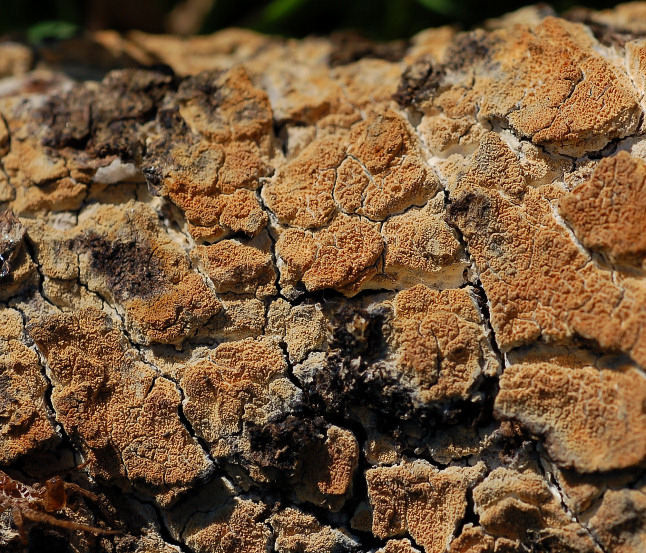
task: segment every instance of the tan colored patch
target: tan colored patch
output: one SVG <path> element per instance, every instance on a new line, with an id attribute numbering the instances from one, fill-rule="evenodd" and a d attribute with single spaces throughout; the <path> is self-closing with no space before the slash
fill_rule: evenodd
<path id="1" fill-rule="evenodd" d="M 77 249 L 79 253 L 80 278 L 89 288 L 123 309 L 127 327 L 137 341 L 147 344 L 152 342 L 178 344 L 196 333 L 222 309 L 214 293 L 199 274 L 191 270 L 188 256 L 161 227 L 156 214 L 145 205 L 137 202 L 129 202 L 124 207 L 104 205 L 84 211 L 79 218 Z"/>
<path id="2" fill-rule="evenodd" d="M 613 264 L 630 266 L 646 270 L 646 162 L 623 151 L 611 158 L 604 158 L 596 166 L 591 178 L 568 194 L 561 198 L 559 205 L 560 211 L 565 220 L 571 225 L 577 237 L 586 248 L 606 255 Z"/>
<path id="3" fill-rule="evenodd" d="M 399 466 L 373 468 L 366 472 L 369 499 L 373 509 L 373 519 L 372 532 L 379 538 L 397 536 L 407 531 L 416 542 L 422 546 L 427 553 L 439 553 L 445 551 L 453 536 L 458 524 L 466 512 L 466 492 L 482 475 L 485 469 L 482 464 L 469 468 L 452 467 L 441 471 L 424 461 L 406 462 Z"/>
<path id="4" fill-rule="evenodd" d="M 283 299 L 278 299 L 271 303 L 268 313 L 266 333 L 276 335 L 285 341 L 291 363 L 301 362 L 310 352 L 323 346 L 326 335 L 326 320 L 320 307 L 315 304 L 304 304 L 293 306 Z"/>
<path id="5" fill-rule="evenodd" d="M 263 240 L 257 240 L 246 243 L 234 240 L 224 240 L 209 246 L 198 246 L 195 251 L 216 289 L 220 293 L 232 292 L 238 294 L 252 294 L 260 299 L 277 294 L 275 283 L 277 276 L 274 270 L 269 238 L 265 236 Z"/>
<path id="6" fill-rule="evenodd" d="M 129 482 L 156 496 L 158 502 L 165 506 L 211 470 L 211 463 L 183 425 L 178 414 L 181 397 L 174 383 L 158 375 L 156 371 L 142 362 L 134 349 L 128 345 L 123 332 L 113 325 L 105 315 L 96 309 L 85 309 L 75 314 L 53 315 L 29 326 L 30 334 L 47 359 L 54 387 L 51 400 L 59 421 L 87 460 L 87 467 L 92 475 L 122 483 Z"/>
<path id="7" fill-rule="evenodd" d="M 267 205 L 276 215 L 281 222 L 303 228 L 320 227 L 329 222 L 335 212 L 336 206 L 333 199 L 333 192 L 336 179 L 336 171 L 345 157 L 342 139 L 334 137 L 314 142 L 282 170 L 278 172 L 276 177 L 263 188 L 262 195 Z"/>
<path id="8" fill-rule="evenodd" d="M 287 229 L 280 236 L 276 244 L 276 252 L 284 264 L 279 266 L 281 271 L 280 286 L 288 297 L 297 295 L 296 285 L 302 283 L 308 291 L 315 291 L 327 288 L 333 288 L 347 295 L 354 295 L 359 291 L 364 283 L 377 273 L 377 263 L 383 249 L 383 240 L 374 224 L 362 218 L 338 215 L 328 227 L 314 231 L 308 231 L 297 229 Z"/>
<path id="9" fill-rule="evenodd" d="M 423 208 L 412 208 L 402 214 L 390 217 L 383 223 L 382 230 L 386 245 L 384 272 L 393 282 L 394 287 L 400 288 L 411 287 L 420 283 L 439 288 L 459 287 L 464 281 L 464 272 L 468 265 L 466 255 L 454 232 L 445 221 L 445 215 L 443 195 L 439 194 Z"/>
<path id="10" fill-rule="evenodd" d="M 304 553 L 334 553 L 335 551 L 351 549 L 356 543 L 344 533 L 329 526 L 321 524 L 314 516 L 305 513 L 295 508 L 287 508 L 272 516 L 269 520 L 276 533 L 276 540 L 275 545 L 277 553 L 290 553 L 296 551 Z"/>
<path id="11" fill-rule="evenodd" d="M 290 404 L 298 398 L 298 391 L 289 381 L 286 376 L 287 365 L 280 349 L 271 339 L 262 338 L 220 344 L 208 358 L 189 363 L 185 369 L 180 384 L 186 396 L 184 409 L 187 418 L 196 431 L 211 447 L 211 454 L 215 457 L 225 459 L 235 454 L 242 456 L 244 464 L 250 465 L 252 477 L 265 481 L 261 462 L 255 458 L 251 449 L 251 429 L 260 428 L 269 423 L 272 415 L 276 415 L 283 410 L 289 411 Z"/>
<path id="12" fill-rule="evenodd" d="M 440 187 L 437 178 L 428 168 L 420 154 L 419 146 L 406 122 L 394 111 L 386 111 L 377 115 L 371 115 L 354 125 L 348 135 L 340 131 L 334 137 L 317 140 L 310 145 L 263 189 L 263 196 L 268 206 L 277 216 L 280 222 L 302 228 L 319 227 L 329 222 L 338 208 L 348 214 L 360 214 L 372 220 L 381 220 L 412 205 L 423 205 L 430 195 Z"/>
<path id="13" fill-rule="evenodd" d="M 444 53 L 444 62 L 432 78 L 421 71 L 411 73 L 412 80 L 402 89 L 404 101 L 418 105 L 426 117 L 424 134 L 433 148 L 442 152 L 452 145 L 473 143 L 483 123 L 503 121 L 509 124 L 516 134 L 552 151 L 578 157 L 589 151 L 601 150 L 610 140 L 631 135 L 637 130 L 642 112 L 638 102 L 638 94 L 624 70 L 612 64 L 595 51 L 595 43 L 582 26 L 551 17 L 547 17 L 533 26 L 522 24 L 504 27 L 487 34 L 480 30 L 458 35 Z M 423 57 L 412 63 L 426 63 Z"/>
<path id="14" fill-rule="evenodd" d="M 471 386 L 484 374 L 491 376 L 497 372 L 498 362 L 490 347 L 488 339 L 481 326 L 481 318 L 471 291 L 467 288 L 463 289 L 436 291 L 420 285 L 399 293 L 393 302 L 394 314 L 391 343 L 398 368 L 405 380 L 412 384 L 412 389 L 417 390 L 421 403 L 427 403 L 468 397 Z"/>
<path id="15" fill-rule="evenodd" d="M 499 346 L 504 350 L 542 338 L 547 341 L 565 341 L 575 334 L 596 341 L 602 348 L 626 351 L 639 363 L 646 363 L 646 313 L 635 306 L 642 304 L 646 293 L 642 280 L 601 269 L 576 246 L 565 227 L 557 221 L 553 207 L 566 193 L 556 184 L 524 189 L 521 170 L 508 148 L 497 135 L 489 134 L 474 156 L 468 169 L 451 192 L 452 202 L 448 214 L 462 233 L 480 274 L 480 278 L 490 303 L 491 320 Z"/>
<path id="16" fill-rule="evenodd" d="M 183 533 L 187 545 L 194 551 L 201 553 L 266 553 L 272 532 L 262 520 L 267 507 L 264 503 L 247 500 L 235 499 L 206 516 L 194 516 L 189 522 Z"/>
<path id="17" fill-rule="evenodd" d="M 47 412 L 46 401 L 47 382 L 41 373 L 41 366 L 37 354 L 19 341 L 22 336 L 22 321 L 15 321 L 11 314 L 15 311 L 0 308 L 0 316 L 5 324 L 0 341 L 0 415 L 2 422 L 0 429 L 0 463 L 7 466 L 20 458 L 58 440 L 58 436 Z M 10 321 L 14 322 L 9 326 Z"/>
<path id="18" fill-rule="evenodd" d="M 643 490 L 625 489 L 621 490 L 608 490 L 605 494 L 599 508 L 589 522 L 590 529 L 605 549 L 619 553 L 638 553 L 643 550 L 643 546 L 646 541 L 646 495 Z"/>
<path id="19" fill-rule="evenodd" d="M 606 471 L 625 468 L 646 463 L 646 414 L 642 411 L 646 397 L 646 378 L 636 369 L 619 370 L 597 369 L 592 367 L 574 368 L 547 363 L 512 365 L 506 369 L 500 381 L 500 391 L 496 399 L 496 412 L 498 416 L 515 419 L 532 432 L 545 437 L 545 445 L 551 457 L 561 466 L 584 472 Z"/>

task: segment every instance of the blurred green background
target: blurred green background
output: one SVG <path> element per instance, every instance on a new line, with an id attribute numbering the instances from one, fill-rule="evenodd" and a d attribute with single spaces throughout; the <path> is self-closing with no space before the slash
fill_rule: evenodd
<path id="1" fill-rule="evenodd" d="M 458 24 L 467 29 L 487 18 L 498 16 L 534 2 L 459 0 L 0 0 L 0 35 L 27 37 L 32 43 L 51 38 L 65 38 L 83 29 L 101 29 L 110 28 L 122 31 L 136 29 L 152 32 L 206 33 L 230 26 L 245 27 L 268 33 L 299 37 L 311 34 L 328 34 L 334 30 L 354 29 L 371 38 L 385 40 L 408 37 L 424 28 L 448 24 Z M 556 0 L 550 4 L 559 13 L 581 4 L 597 9 L 612 7 L 619 2 L 597 1 Z"/>

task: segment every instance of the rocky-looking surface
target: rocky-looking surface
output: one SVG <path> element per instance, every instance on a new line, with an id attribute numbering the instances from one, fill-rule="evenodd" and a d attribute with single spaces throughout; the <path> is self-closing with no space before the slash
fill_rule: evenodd
<path id="1" fill-rule="evenodd" d="M 406 42 L 379 45 L 344 34 L 296 41 L 231 30 L 196 38 L 104 33 L 34 49 L 4 41 L 0 50 L 0 470 L 30 486 L 57 474 L 95 495 L 69 494 L 68 506 L 48 512 L 57 519 L 120 532 L 100 535 L 33 519 L 46 512 L 44 503 L 25 505 L 0 488 L 0 550 L 24 550 L 14 518 L 22 513 L 31 551 L 65 552 L 372 553 L 644 552 L 646 545 L 646 4 L 635 3 L 599 13 L 580 9 L 558 18 L 547 7 L 527 8 L 467 33 L 445 28 L 426 30 Z"/>

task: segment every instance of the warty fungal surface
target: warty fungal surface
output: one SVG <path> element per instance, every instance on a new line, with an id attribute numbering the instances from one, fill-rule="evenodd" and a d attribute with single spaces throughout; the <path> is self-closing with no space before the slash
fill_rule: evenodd
<path id="1" fill-rule="evenodd" d="M 32 49 L 0 40 L 0 550 L 104 553 L 304 553 L 640 553 L 646 542 L 646 157 L 646 3 L 633 3 L 598 12 L 580 8 L 558 18 L 548 6 L 527 7 L 471 31 L 429 29 L 404 42 L 379 44 L 347 34 L 291 40 L 231 29 L 209 36 L 184 38 L 102 32 Z M 69 503 L 52 505 L 40 483 L 52 478 Z"/>

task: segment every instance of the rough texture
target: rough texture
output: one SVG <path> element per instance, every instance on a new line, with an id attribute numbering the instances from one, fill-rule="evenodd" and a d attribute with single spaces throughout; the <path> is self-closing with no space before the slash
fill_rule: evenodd
<path id="1" fill-rule="evenodd" d="M 209 36 L 184 38 L 103 32 L 31 48 L 0 39 L 0 471 L 0 551 L 24 553 L 15 517 L 23 514 L 30 552 L 73 553 L 529 553 L 638 553 L 646 538 L 646 218 L 646 3 L 633 3 L 598 12 L 579 7 L 558 18 L 548 6 L 526 7 L 467 32 L 454 28 L 429 29 L 405 41 L 381 44 L 347 33 L 293 40 L 230 29 Z M 66 506 L 44 515 L 44 503 L 11 497 L 9 477 L 39 490 L 53 474 L 69 481 Z M 78 524 L 120 531 L 96 536 Z"/>
<path id="2" fill-rule="evenodd" d="M 178 415 L 180 394 L 174 383 L 158 375 L 157 371 L 140 361 L 135 351 L 127 344 L 124 334 L 98 310 L 89 308 L 72 315 L 54 315 L 31 325 L 28 331 L 47 359 L 53 384 L 52 405 L 71 439 L 79 446 L 87 460 L 89 470 L 93 475 L 141 486 L 154 493 L 162 504 L 169 503 L 176 494 L 209 471 L 211 463 L 183 426 Z M 88 412 L 97 415 L 87 417 Z"/>
<path id="3" fill-rule="evenodd" d="M 596 166 L 590 179 L 561 199 L 560 211 L 565 220 L 570 224 L 577 237 L 587 249 L 604 254 L 613 265 L 623 265 L 646 270 L 646 221 L 644 215 L 646 211 L 646 163 L 622 150 L 616 156 L 604 159 Z"/>
<path id="4" fill-rule="evenodd" d="M 458 523 L 465 516 L 467 491 L 481 475 L 484 469 L 483 465 L 465 469 L 453 467 L 440 471 L 421 460 L 399 466 L 375 468 L 366 472 L 368 494 L 373 510 L 372 532 L 379 538 L 395 536 L 408 532 L 425 551 L 434 552 L 445 551 L 452 538 Z"/>
<path id="5" fill-rule="evenodd" d="M 646 414 L 643 408 L 646 397 L 646 379 L 641 372 L 631 368 L 626 370 L 588 367 L 566 367 L 548 363 L 509 366 L 500 380 L 500 391 L 496 399 L 496 413 L 501 417 L 517 419 L 533 433 L 544 435 L 546 447 L 552 459 L 564 468 L 574 468 L 581 472 L 608 471 L 646 464 Z"/>

